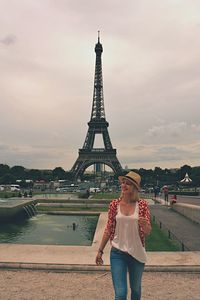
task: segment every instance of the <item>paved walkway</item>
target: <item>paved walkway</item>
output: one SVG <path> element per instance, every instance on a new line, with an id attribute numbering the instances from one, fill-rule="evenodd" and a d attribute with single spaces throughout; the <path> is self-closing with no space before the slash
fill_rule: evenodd
<path id="1" fill-rule="evenodd" d="M 188 219 L 180 214 L 174 211 L 169 207 L 168 207 L 164 205 L 159 204 L 151 206 L 150 205 L 151 215 L 155 217 L 158 222 L 158 220 L 166 227 L 191 251 L 200 251 L 200 224 L 197 224 Z"/>
<path id="2" fill-rule="evenodd" d="M 3 300 L 81 300 L 113 300 L 114 298 L 111 276 L 110 272 L 98 273 L 65 273 L 26 271 L 10 271 L 0 270 L 0 299 Z M 200 274 L 165 272 L 161 272 L 157 273 L 153 272 L 144 272 L 142 283 L 142 299 L 145 300 L 199 300 L 200 291 L 200 287 L 199 283 L 200 279 Z M 129 293 L 128 300 L 130 300 L 130 288 Z"/>
<path id="3" fill-rule="evenodd" d="M 177 202 L 179 203 L 190 204 L 200 206 L 200 196 L 182 196 L 178 195 L 177 198 Z"/>

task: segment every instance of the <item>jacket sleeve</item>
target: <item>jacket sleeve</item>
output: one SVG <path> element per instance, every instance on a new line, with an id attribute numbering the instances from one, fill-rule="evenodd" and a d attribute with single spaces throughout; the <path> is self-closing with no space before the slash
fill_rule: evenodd
<path id="1" fill-rule="evenodd" d="M 144 216 L 148 221 L 149 225 L 151 223 L 150 220 L 150 212 L 148 203 L 146 202 L 145 208 L 144 211 Z"/>
<path id="2" fill-rule="evenodd" d="M 145 235 L 149 235 L 151 232 L 152 227 L 151 226 L 150 212 L 148 202 L 146 201 L 145 200 L 146 204 L 144 208 L 144 216 L 148 221 L 148 225 L 149 223 L 148 229 L 145 234 Z"/>
<path id="3" fill-rule="evenodd" d="M 106 226 L 104 233 L 105 234 L 109 236 L 113 233 L 113 229 L 115 226 L 115 213 L 116 207 L 115 200 L 113 200 L 109 205 L 108 214 L 108 218 Z"/>
<path id="4" fill-rule="evenodd" d="M 148 203 L 146 200 L 142 199 L 139 204 L 140 205 L 139 216 L 140 217 L 147 219 L 149 225 L 148 228 L 148 232 L 145 233 L 144 229 L 142 225 L 139 225 L 139 229 L 140 235 L 143 245 L 144 245 L 144 236 L 150 234 L 151 230 L 151 223 L 150 216 L 150 212 L 149 208 Z"/>

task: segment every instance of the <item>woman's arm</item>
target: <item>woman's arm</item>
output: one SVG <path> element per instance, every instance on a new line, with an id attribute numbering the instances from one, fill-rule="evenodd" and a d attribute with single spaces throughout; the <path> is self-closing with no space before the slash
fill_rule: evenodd
<path id="1" fill-rule="evenodd" d="M 97 265 L 103 265 L 103 261 L 102 256 L 104 252 L 103 252 L 106 245 L 110 237 L 107 233 L 108 232 L 104 232 L 99 248 L 97 253 L 96 258 L 95 260 Z"/>
<path id="2" fill-rule="evenodd" d="M 114 227 L 114 217 L 116 213 L 116 204 L 114 199 L 110 204 L 109 206 L 108 213 L 108 218 L 106 226 L 104 232 L 99 248 L 97 255 L 95 260 L 97 265 L 102 265 L 103 263 L 102 257 L 103 253 L 103 251 L 107 243 L 111 236 L 113 225 Z"/>
<path id="3" fill-rule="evenodd" d="M 143 230 L 145 235 L 149 235 L 151 231 L 152 227 L 151 229 L 151 224 L 147 219 L 147 218 L 140 217 L 138 221 L 139 225 L 141 226 Z"/>

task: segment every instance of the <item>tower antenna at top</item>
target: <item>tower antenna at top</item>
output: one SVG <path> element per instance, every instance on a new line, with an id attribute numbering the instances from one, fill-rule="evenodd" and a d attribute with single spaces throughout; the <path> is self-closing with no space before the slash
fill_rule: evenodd
<path id="1" fill-rule="evenodd" d="M 100 31 L 98 31 L 98 44 L 100 41 Z"/>

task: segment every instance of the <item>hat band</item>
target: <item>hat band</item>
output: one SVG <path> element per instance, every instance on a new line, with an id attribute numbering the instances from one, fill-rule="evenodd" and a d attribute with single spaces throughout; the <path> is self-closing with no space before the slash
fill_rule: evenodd
<path id="1" fill-rule="evenodd" d="M 126 175 L 123 177 L 127 177 L 126 178 L 131 180 L 132 181 L 137 184 L 138 187 L 140 185 L 132 178 Z"/>

